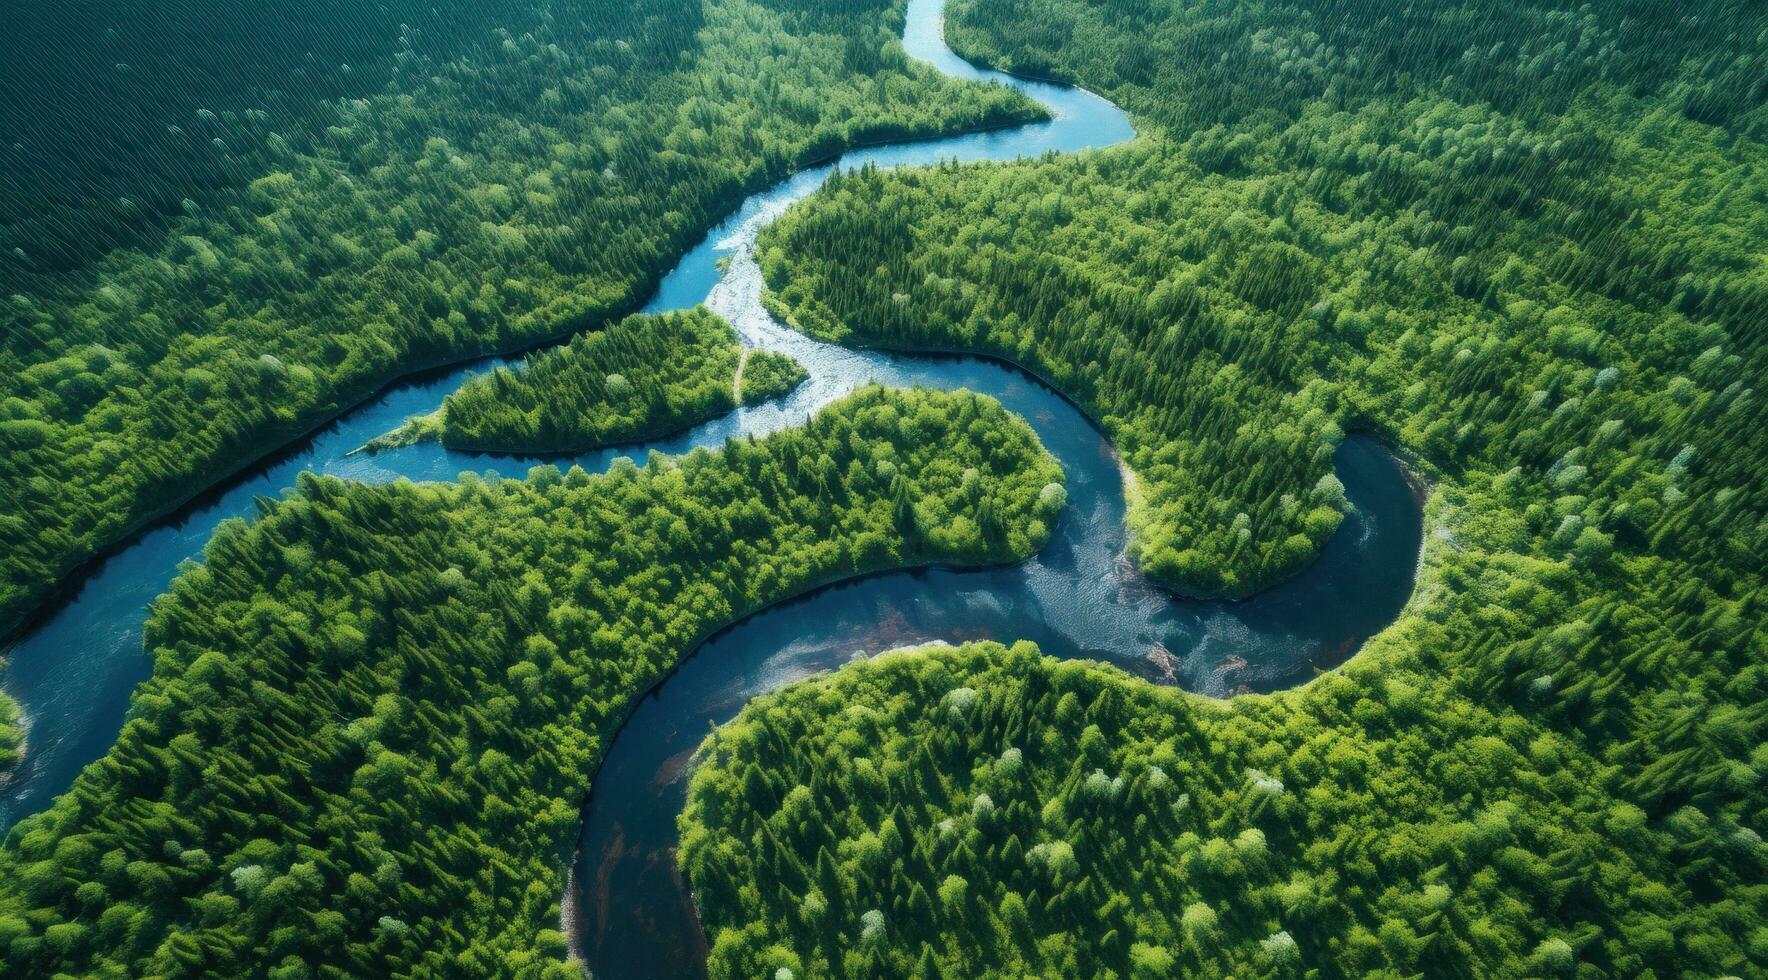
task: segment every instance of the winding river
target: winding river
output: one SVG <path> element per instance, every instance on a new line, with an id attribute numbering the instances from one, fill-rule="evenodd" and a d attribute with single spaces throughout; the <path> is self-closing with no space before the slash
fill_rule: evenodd
<path id="1" fill-rule="evenodd" d="M 647 309 L 660 312 L 705 303 L 734 323 L 747 345 L 788 352 L 807 367 L 812 379 L 782 402 L 745 408 L 678 437 L 559 462 L 601 471 L 618 456 L 678 452 L 797 425 L 832 400 L 868 381 L 985 392 L 1028 420 L 1067 472 L 1070 505 L 1040 556 L 1008 569 L 893 573 L 833 587 L 750 617 L 709 640 L 644 699 L 611 747 L 592 785 L 568 907 L 575 946 L 599 978 L 693 976 L 703 972 L 704 946 L 688 895 L 674 869 L 675 818 L 684 800 L 686 764 L 711 725 L 728 720 L 753 696 L 874 651 L 929 641 L 1033 639 L 1050 655 L 1106 660 L 1151 679 L 1218 696 L 1289 687 L 1343 661 L 1398 614 L 1412 590 L 1422 530 L 1419 504 L 1399 464 L 1371 438 L 1347 438 L 1335 460 L 1354 510 L 1307 571 L 1243 602 L 1185 601 L 1148 585 L 1125 560 L 1124 495 L 1115 453 L 1100 431 L 1065 399 L 1015 368 L 980 358 L 910 356 L 851 350 L 809 340 L 774 321 L 759 304 L 762 282 L 751 249 L 758 229 L 842 168 L 928 164 L 943 160 L 1002 160 L 1111 145 L 1135 135 L 1123 112 L 1090 92 L 982 71 L 956 57 L 942 42 L 941 0 L 910 0 L 903 43 L 910 54 L 955 77 L 1009 84 L 1049 108 L 1053 120 L 1016 129 L 850 152 L 833 164 L 800 173 L 747 200 L 666 276 Z M 372 457 L 348 453 L 412 415 L 431 412 L 465 377 L 506 361 L 494 359 L 396 386 L 289 451 L 210 493 L 98 564 L 9 651 L 4 685 L 30 718 L 28 756 L 13 782 L 0 791 L 0 832 L 44 807 L 115 740 L 132 690 L 150 673 L 141 637 L 148 604 L 203 547 L 220 521 L 254 514 L 254 498 L 281 494 L 304 469 L 363 481 L 454 479 L 463 469 L 520 477 L 539 460 L 463 453 L 423 444 Z"/>

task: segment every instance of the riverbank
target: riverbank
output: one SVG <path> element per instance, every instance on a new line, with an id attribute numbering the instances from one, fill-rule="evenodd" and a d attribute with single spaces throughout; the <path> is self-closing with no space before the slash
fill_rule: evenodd
<path id="1" fill-rule="evenodd" d="M 882 563 L 821 576 L 767 602 L 756 605 L 701 633 L 685 648 L 687 652 L 636 691 L 603 741 L 604 751 L 592 771 L 590 795 L 585 797 L 579 808 L 586 809 L 594 804 L 594 784 L 611 748 L 626 730 L 641 705 L 679 673 L 687 663 L 697 657 L 708 643 L 755 617 L 830 590 L 884 576 L 921 571 L 973 571 L 1012 566 L 1024 561 L 1043 547 L 1048 541 L 1048 533 L 1025 555 L 1011 555 L 969 562 L 961 559 L 922 560 L 898 564 Z M 560 899 L 561 929 L 565 931 L 570 959 L 580 961 L 585 959 L 578 919 L 579 890 L 575 869 L 582 856 L 580 839 L 570 850 L 565 878 L 569 897 Z"/>
<path id="2" fill-rule="evenodd" d="M 285 428 L 246 455 L 230 456 L 226 465 L 182 485 L 130 521 L 126 534 L 88 555 L 11 628 L 5 691 L 42 720 L 42 738 L 33 738 L 33 778 L 0 798 L 0 827 L 42 808 L 111 743 L 129 707 L 129 691 L 147 675 L 140 637 L 146 608 L 168 585 L 179 562 L 201 560 L 204 544 L 219 522 L 253 516 L 258 498 L 275 499 L 305 470 L 376 482 L 404 477 L 420 480 L 449 480 L 464 470 L 495 470 L 518 477 L 527 470 L 509 457 L 461 456 L 423 445 L 376 457 L 347 454 L 410 416 L 430 413 L 466 372 L 545 346 L 557 338 L 531 337 L 486 356 L 447 357 L 413 365 L 411 372 L 387 380 L 371 397 L 350 406 L 341 402 L 300 429 Z M 951 130 L 948 137 L 850 125 L 834 143 L 822 142 L 797 155 L 776 184 L 742 199 L 728 192 L 719 207 L 725 217 L 708 231 L 703 225 L 682 232 L 678 246 L 700 233 L 700 241 L 660 277 L 653 268 L 644 281 L 655 286 L 647 303 L 627 305 L 655 312 L 686 308 L 703 299 L 714 281 L 725 238 L 763 202 L 782 192 L 797 197 L 812 190 L 833 171 L 832 159 L 851 167 L 930 162 L 937 159 L 1035 153 L 1080 141 L 1116 139 L 1109 114 L 1078 118 L 1067 110 L 1060 125 L 1052 121 L 1051 93 L 1036 93 L 1037 100 L 1002 100 L 984 124 Z M 799 409 L 764 406 L 714 421 L 659 448 L 677 453 L 701 441 L 773 431 Z M 577 461 L 592 471 L 607 467 L 612 457 L 600 452 Z M 907 21 L 925 17 L 926 0 L 909 0 Z M 818 384 L 812 394 L 793 394 L 788 402 L 827 401 Z M 71 669 L 62 659 L 69 649 L 83 652 Z M 769 178 L 754 174 L 745 186 L 753 189 Z"/>
<path id="3" fill-rule="evenodd" d="M 0 790 L 9 787 L 17 776 L 29 750 L 30 720 L 18 702 L 0 693 Z"/>
<path id="4" fill-rule="evenodd" d="M 1017 128 L 1049 118 L 1048 111 L 1029 101 L 1016 109 L 1003 109 L 976 125 L 941 132 L 898 134 L 883 126 L 857 127 L 829 145 L 809 147 L 775 173 L 764 169 L 715 196 L 706 206 L 707 220 L 675 234 L 664 252 L 669 257 L 632 284 L 618 300 L 505 343 L 406 361 L 392 366 L 388 371 L 339 388 L 330 408 L 288 425 L 271 427 L 258 438 L 210 466 L 196 470 L 152 498 L 152 505 L 126 518 L 97 545 L 72 551 L 52 571 L 53 579 L 0 602 L 0 647 L 30 633 L 55 609 L 58 599 L 76 588 L 96 567 L 130 546 L 145 530 L 174 519 L 209 495 L 222 490 L 233 480 L 303 446 L 326 428 L 396 388 L 432 374 L 490 360 L 512 358 L 550 347 L 569 337 L 639 311 L 683 255 L 756 194 L 799 173 L 821 167 L 851 152 L 879 146 L 911 145 Z"/>

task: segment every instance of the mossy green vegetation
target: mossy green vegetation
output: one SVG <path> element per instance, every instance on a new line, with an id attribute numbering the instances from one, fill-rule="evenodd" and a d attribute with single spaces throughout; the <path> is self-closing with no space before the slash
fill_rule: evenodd
<path id="1" fill-rule="evenodd" d="M 814 335 L 873 345 L 982 351 L 1023 362 L 1098 416 L 1140 479 L 1136 556 L 1156 578 L 1186 592 L 1247 592 L 1298 568 L 1331 523 L 1330 448 L 1345 430 L 1376 430 L 1434 478 L 1424 575 L 1410 609 L 1347 669 L 1297 691 L 1212 709 L 1107 683 L 1124 715 L 1095 718 L 1109 757 L 1040 756 L 1034 812 L 1058 799 L 1048 841 L 1090 856 L 1074 876 L 1024 894 L 1042 866 L 1001 864 L 1006 836 L 941 843 L 929 830 L 979 791 L 985 761 L 1010 746 L 973 744 L 936 787 L 891 781 L 889 763 L 953 751 L 961 735 L 866 733 L 885 815 L 899 806 L 917 841 L 883 853 L 884 823 L 859 829 L 816 740 L 759 733 L 754 756 L 719 750 L 709 784 L 756 763 L 781 796 L 806 784 L 827 834 L 802 859 L 843 863 L 848 917 L 809 928 L 767 875 L 811 889 L 788 861 L 746 867 L 730 840 L 763 848 L 759 814 L 701 810 L 710 837 L 688 863 L 723 951 L 714 965 L 739 974 L 778 952 L 818 969 L 1012 971 L 1376 975 L 1750 976 L 1767 969 L 1768 661 L 1761 554 L 1768 553 L 1768 432 L 1757 381 L 1768 370 L 1764 90 L 1733 72 L 1762 60 L 1765 11 L 1495 4 L 1414 3 L 1399 13 L 1333 0 L 1226 5 L 980 0 L 955 4 L 950 23 L 960 48 L 1022 70 L 1073 78 L 1131 108 L 1144 135 L 1130 145 L 1071 158 L 841 176 L 764 233 L 759 249 L 774 308 Z M 1142 780 L 1137 732 L 1149 732 L 1146 760 L 1189 788 L 1190 822 L 1069 808 L 1075 784 Z M 892 908 L 956 876 L 985 896 L 920 931 Z M 969 686 L 987 704 L 1027 701 L 1014 678 L 983 670 Z M 1036 932 L 1002 909 L 1001 882 L 1022 895 Z M 849 690 L 834 680 L 817 703 L 832 726 Z M 864 912 L 878 911 L 889 943 L 868 951 Z M 1285 788 L 1260 804 L 1252 769 Z M 1247 831 L 1262 833 L 1263 857 L 1238 856 Z M 927 868 L 894 882 L 879 867 Z"/>
<path id="2" fill-rule="evenodd" d="M 40 267 L 8 251 L 0 264 L 0 627 L 9 626 L 73 566 L 220 477 L 333 416 L 396 375 L 443 362 L 523 347 L 632 311 L 671 261 L 744 194 L 855 142 L 930 135 L 1024 121 L 1042 110 L 1006 88 L 948 81 L 902 52 L 900 1 L 759 3 L 748 0 L 587 1 L 542 17 L 525 4 L 499 4 L 516 30 L 489 30 L 471 58 L 413 48 L 392 59 L 383 90 L 326 104 L 306 135 L 278 133 L 209 109 L 187 127 L 205 134 L 196 147 L 229 154 L 229 140 L 261 144 L 157 237 L 71 269 Z"/>
<path id="3" fill-rule="evenodd" d="M 886 654 L 759 698 L 704 744 L 683 817 L 680 862 L 694 889 L 711 946 L 711 977 L 794 976 L 1533 976 L 1748 975 L 1761 965 L 1762 844 L 1739 813 L 1715 815 L 1691 801 L 1657 817 L 1607 791 L 1628 778 L 1548 719 L 1436 681 L 1428 643 L 1469 625 L 1413 619 L 1364 659 L 1299 691 L 1220 704 L 1094 665 L 1043 658 L 1032 645 L 987 644 Z"/>
<path id="4" fill-rule="evenodd" d="M 952 0 L 946 11 L 946 40 L 960 55 L 1010 71 L 1071 80 L 1107 95 L 1164 135 L 1184 141 L 1194 133 L 1217 148 L 1216 161 L 1241 166 L 1255 163 L 1287 125 L 1320 109 L 1381 116 L 1398 107 L 1443 99 L 1532 123 L 1582 115 L 1598 108 L 1590 95 L 1623 97 L 1641 111 L 1667 110 L 1674 117 L 1756 140 L 1768 137 L 1768 93 L 1759 82 L 1768 72 L 1768 47 L 1763 46 L 1764 11 L 1739 3 L 1691 12 L 1650 2 L 1577 9 L 1547 0 L 1516 4 L 1485 0 L 1461 3 L 1426 0 L 1397 11 L 1358 0 L 1267 0 L 1245 4 L 1194 5 L 1158 0 Z M 1610 142 L 1600 129 L 1581 145 L 1598 153 L 1643 149 Z M 1638 120 L 1610 118 L 1610 125 L 1629 126 Z M 1432 188 L 1429 192 L 1456 195 L 1454 188 Z"/>
<path id="5" fill-rule="evenodd" d="M 743 405 L 751 405 L 786 396 L 809 379 L 809 375 L 805 368 L 789 355 L 774 351 L 753 350 L 748 352 L 743 364 L 739 395 Z"/>
<path id="6" fill-rule="evenodd" d="M 1030 428 L 982 396 L 864 389 L 797 429 L 638 466 L 626 460 L 604 476 L 537 466 L 526 479 L 367 486 L 305 475 L 294 497 L 270 504 L 255 522 L 230 522 L 154 607 L 146 635 L 156 663 L 115 746 L 48 810 L 19 823 L 0 852 L 0 946 L 7 976 L 413 974 L 578 976 L 564 960 L 557 905 L 582 802 L 607 740 L 638 696 L 710 632 L 755 609 L 831 580 L 907 564 L 1008 562 L 1028 557 L 1049 534 L 1045 487 L 1063 477 Z"/>
<path id="7" fill-rule="evenodd" d="M 1032 165 L 844 175 L 764 232 L 761 245 L 771 307 L 795 327 L 822 339 L 903 349 L 979 351 L 1018 362 L 1074 399 L 1103 424 L 1138 479 L 1130 513 L 1136 558 L 1153 577 L 1186 594 L 1242 597 L 1301 568 L 1338 526 L 1345 502 L 1330 461 L 1352 409 L 1342 383 L 1326 380 L 1330 346 L 1257 330 L 1260 325 L 1287 324 L 1300 309 L 1268 310 L 1234 295 L 1223 281 L 1222 262 L 1186 263 L 1183 253 L 1192 237 L 1205 237 L 1241 203 L 1211 198 L 1185 213 L 1172 202 L 1143 214 L 1128 206 L 1130 197 L 1175 196 L 1188 185 L 1157 183 L 1108 155 L 1083 164 L 1058 159 Z M 1244 215 L 1228 256 L 1251 248 L 1263 231 Z M 1142 249 L 1127 275 L 1111 259 Z M 1207 303 L 1209 317 L 1191 317 Z"/>
<path id="8" fill-rule="evenodd" d="M 447 398 L 438 413 L 411 419 L 398 429 L 364 447 L 372 451 L 435 440 L 451 448 L 516 453 L 565 453 L 639 442 L 678 433 L 736 408 L 739 369 L 746 357 L 732 326 L 703 307 L 659 314 L 635 314 L 608 328 L 576 336 L 570 343 L 529 357 L 519 369 L 498 368 L 469 380 Z M 751 393 L 748 372 L 756 369 L 756 356 L 751 354 L 741 379 L 745 403 L 782 395 L 809 375 L 791 358 L 772 354 L 759 368 L 764 389 Z"/>
<path id="9" fill-rule="evenodd" d="M 370 440 L 350 454 L 363 453 L 378 453 L 424 443 L 438 443 L 442 441 L 444 414 L 442 408 L 428 414 L 409 417 L 398 427 Z"/>

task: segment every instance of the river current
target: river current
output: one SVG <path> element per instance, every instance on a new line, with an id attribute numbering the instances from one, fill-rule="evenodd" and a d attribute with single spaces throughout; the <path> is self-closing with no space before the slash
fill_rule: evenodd
<path id="1" fill-rule="evenodd" d="M 1296 577 L 1240 603 L 1180 600 L 1144 581 L 1125 557 L 1124 494 L 1116 454 L 1101 432 L 1065 399 L 1014 367 L 974 357 L 912 356 L 853 350 L 814 341 L 776 322 L 759 303 L 763 284 L 751 250 L 758 230 L 841 169 L 1009 159 L 1109 146 L 1135 136 L 1126 114 L 1093 93 L 974 68 L 943 43 L 941 0 L 910 0 L 903 42 L 909 54 L 954 77 L 1010 85 L 1047 107 L 1052 120 L 1008 130 L 857 150 L 750 197 L 670 271 L 645 309 L 654 313 L 704 303 L 734 324 L 746 345 L 789 353 L 809 370 L 811 379 L 783 401 L 743 408 L 678 437 L 561 460 L 460 453 L 430 443 L 372 456 L 349 453 L 412 415 L 429 413 L 467 377 L 510 360 L 490 359 L 393 387 L 288 451 L 211 492 L 98 563 L 9 650 L 4 685 L 29 717 L 28 754 L 14 780 L 0 791 L 0 832 L 47 805 L 116 740 L 133 690 L 151 671 L 141 640 L 148 606 L 226 518 L 253 516 L 255 498 L 283 494 L 303 470 L 370 482 L 452 479 L 466 470 L 519 478 L 541 461 L 604 471 L 617 456 L 683 452 L 798 425 L 828 403 L 864 383 L 974 390 L 994 397 L 1029 422 L 1066 471 L 1070 503 L 1043 552 L 1024 564 L 998 570 L 894 572 L 832 587 L 749 617 L 710 639 L 640 703 L 596 773 L 566 906 L 574 946 L 597 978 L 691 976 L 703 973 L 704 945 L 688 894 L 674 868 L 675 819 L 684 801 L 688 762 L 710 726 L 729 720 L 753 696 L 874 652 L 929 641 L 1034 640 L 1050 655 L 1105 660 L 1150 679 L 1217 696 L 1290 687 L 1342 662 L 1398 614 L 1412 591 L 1422 526 L 1419 504 L 1399 464 L 1371 438 L 1349 437 L 1335 459 L 1353 509 L 1315 563 Z"/>

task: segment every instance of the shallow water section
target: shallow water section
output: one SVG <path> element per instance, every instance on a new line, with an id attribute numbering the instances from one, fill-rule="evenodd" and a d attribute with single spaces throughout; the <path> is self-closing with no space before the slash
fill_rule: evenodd
<path id="1" fill-rule="evenodd" d="M 862 383 L 964 388 L 991 395 L 1028 420 L 1067 472 L 1070 504 L 1041 555 L 1005 570 L 896 572 L 838 586 L 751 617 L 707 642 L 639 705 L 598 772 L 588 806 L 572 896 L 574 943 L 598 978 L 694 976 L 704 972 L 704 953 L 691 903 L 674 870 L 675 819 L 683 802 L 686 764 L 711 725 L 730 719 L 754 695 L 869 653 L 929 640 L 1033 639 L 1052 655 L 1104 659 L 1152 679 L 1216 695 L 1290 687 L 1343 660 L 1399 612 L 1411 591 L 1421 533 L 1420 509 L 1398 464 L 1372 440 L 1353 436 L 1338 450 L 1337 468 L 1354 508 L 1317 562 L 1296 578 L 1242 603 L 1182 601 L 1146 583 L 1125 558 L 1124 496 L 1115 453 L 1098 429 L 1059 395 L 1012 367 L 979 358 L 906 356 L 846 349 L 813 341 L 777 323 L 760 305 L 762 281 L 751 250 L 758 230 L 841 168 L 927 164 L 945 160 L 1003 160 L 1110 145 L 1135 135 L 1124 113 L 1088 92 L 981 71 L 953 56 L 941 41 L 940 0 L 910 0 L 904 43 L 909 53 L 954 76 L 1009 83 L 1050 108 L 1052 121 L 1005 131 L 856 151 L 751 197 L 671 271 L 646 309 L 659 312 L 704 302 L 732 322 L 747 345 L 790 353 L 812 377 L 785 400 L 741 409 L 679 437 L 560 461 L 460 453 L 428 443 L 374 456 L 348 454 L 411 415 L 430 413 L 466 378 L 509 360 L 491 359 L 396 386 L 282 455 L 219 488 L 101 562 L 10 651 L 4 683 L 31 718 L 29 753 L 17 779 L 0 793 L 0 831 L 45 806 L 115 741 L 132 690 L 150 673 L 141 638 L 148 605 L 226 519 L 253 515 L 255 498 L 282 494 L 304 470 L 364 481 L 452 479 L 465 470 L 519 477 L 542 461 L 604 471 L 617 456 L 681 452 L 790 427 Z"/>

